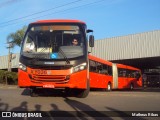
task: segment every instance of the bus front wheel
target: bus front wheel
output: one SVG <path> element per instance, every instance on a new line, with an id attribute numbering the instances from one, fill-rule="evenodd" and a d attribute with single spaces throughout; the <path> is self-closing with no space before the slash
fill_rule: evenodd
<path id="1" fill-rule="evenodd" d="M 38 94 L 36 88 L 30 88 L 30 96 L 33 97 L 38 97 Z"/>
<path id="2" fill-rule="evenodd" d="M 87 81 L 87 88 L 82 90 L 76 90 L 77 97 L 82 98 L 83 98 L 87 97 L 90 91 L 90 88 L 89 81 Z"/>

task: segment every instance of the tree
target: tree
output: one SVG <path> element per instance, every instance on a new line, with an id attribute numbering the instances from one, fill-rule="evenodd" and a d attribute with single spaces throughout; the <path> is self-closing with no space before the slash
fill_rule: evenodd
<path id="1" fill-rule="evenodd" d="M 13 44 L 13 47 L 17 45 L 18 46 L 22 45 L 21 44 L 21 42 L 24 36 L 25 32 L 27 28 L 25 25 L 22 29 L 18 30 L 14 33 L 10 33 L 7 37 L 7 41 L 9 44 L 9 42 Z"/>

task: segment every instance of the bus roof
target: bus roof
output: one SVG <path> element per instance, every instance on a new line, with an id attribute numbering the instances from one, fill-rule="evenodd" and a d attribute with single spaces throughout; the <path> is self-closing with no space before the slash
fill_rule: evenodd
<path id="1" fill-rule="evenodd" d="M 105 64 L 112 66 L 112 62 L 105 60 L 102 59 L 94 56 L 90 54 L 89 55 L 89 59 L 91 59 L 91 60 L 99 62 Z M 116 62 L 117 67 L 120 68 L 128 69 L 133 70 L 140 70 L 140 69 L 130 66 L 121 64 L 117 64 Z"/>
<path id="2" fill-rule="evenodd" d="M 130 66 L 121 64 L 117 64 L 117 67 L 120 68 L 128 69 L 133 70 L 140 70 L 140 69 Z"/>
<path id="3" fill-rule="evenodd" d="M 110 62 L 106 60 L 104 60 L 102 59 L 89 54 L 89 59 L 91 59 L 91 60 L 99 62 L 105 64 L 112 66 L 112 62 Z"/>
<path id="4" fill-rule="evenodd" d="M 39 20 L 35 22 L 31 23 L 31 24 L 44 23 L 78 23 L 85 24 L 85 22 L 78 20 L 62 19 L 53 19 L 51 20 Z"/>

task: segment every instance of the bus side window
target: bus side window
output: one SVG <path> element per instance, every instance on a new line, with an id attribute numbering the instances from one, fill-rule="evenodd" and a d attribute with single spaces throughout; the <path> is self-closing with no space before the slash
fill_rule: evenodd
<path id="1" fill-rule="evenodd" d="M 133 70 L 132 73 L 132 78 L 136 78 L 137 72 L 138 71 Z"/>
<path id="2" fill-rule="evenodd" d="M 104 66 L 100 63 L 97 63 L 97 71 L 98 73 L 102 73 L 103 67 Z"/>
<path id="3" fill-rule="evenodd" d="M 103 67 L 102 74 L 108 75 L 109 74 L 108 71 L 108 66 L 103 64 Z"/>
<path id="4" fill-rule="evenodd" d="M 126 75 L 126 70 L 124 68 L 123 73 L 123 77 L 126 77 L 127 73 Z"/>
<path id="5" fill-rule="evenodd" d="M 96 72 L 96 62 L 91 60 L 89 61 L 90 67 L 90 72 Z"/>
<path id="6" fill-rule="evenodd" d="M 108 66 L 108 74 L 112 76 L 112 66 Z"/>
<path id="7" fill-rule="evenodd" d="M 28 35 L 25 46 L 24 45 L 24 50 L 22 51 L 27 52 L 34 52 L 35 50 L 35 42 L 34 42 L 32 37 Z"/>
<path id="8" fill-rule="evenodd" d="M 136 71 L 135 78 L 138 80 L 141 76 L 140 72 L 138 71 Z"/>
<path id="9" fill-rule="evenodd" d="M 131 78 L 131 70 L 127 70 L 127 72 L 126 77 Z"/>
<path id="10" fill-rule="evenodd" d="M 124 69 L 119 68 L 118 71 L 118 76 L 121 77 L 126 77 L 126 70 Z"/>
<path id="11" fill-rule="evenodd" d="M 120 68 L 118 68 L 118 77 L 122 77 L 122 73 Z"/>
<path id="12" fill-rule="evenodd" d="M 131 75 L 130 76 L 131 78 L 135 78 L 134 71 L 132 69 L 130 72 Z"/>

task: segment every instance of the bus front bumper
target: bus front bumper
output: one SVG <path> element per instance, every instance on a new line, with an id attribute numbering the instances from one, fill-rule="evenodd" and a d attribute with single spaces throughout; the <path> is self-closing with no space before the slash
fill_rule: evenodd
<path id="1" fill-rule="evenodd" d="M 30 75 L 29 73 L 19 69 L 18 72 L 18 86 L 22 88 L 32 87 L 49 88 L 71 88 L 86 89 L 87 77 L 87 70 L 85 70 L 78 72 L 68 75 L 69 74 L 64 74 L 61 76 L 69 76 L 68 80 L 63 81 L 60 83 L 61 82 L 56 82 L 54 79 L 54 77 L 52 81 L 52 77 L 55 75 L 49 76 L 42 76 L 44 77 L 40 76 L 39 79 L 36 75 L 36 80 L 31 77 L 31 73 Z"/>

